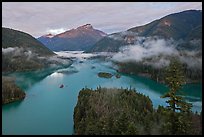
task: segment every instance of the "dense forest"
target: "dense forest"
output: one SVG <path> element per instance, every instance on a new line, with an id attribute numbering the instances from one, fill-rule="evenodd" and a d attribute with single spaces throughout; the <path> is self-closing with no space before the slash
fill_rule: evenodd
<path id="1" fill-rule="evenodd" d="M 164 77 L 163 78 L 164 82 L 169 88 L 165 94 L 160 97 L 169 99 L 165 102 L 169 105 L 166 107 L 160 106 L 156 109 L 153 108 L 153 104 L 149 97 L 137 92 L 135 89 L 118 89 L 114 88 L 110 89 L 104 88 L 99 87 L 95 90 L 87 88 L 83 88 L 79 93 L 78 100 L 77 104 L 74 110 L 74 133 L 78 135 L 78 134 L 93 135 L 91 134 L 106 135 L 112 134 L 117 135 L 160 135 L 164 134 L 171 135 L 189 135 L 202 134 L 202 114 L 194 114 L 191 110 L 192 104 L 186 102 L 184 98 L 178 94 L 178 93 L 182 86 L 186 82 L 186 78 L 185 78 L 182 64 L 176 59 L 172 59 L 168 67 L 165 68 L 163 72 Z"/>
<path id="2" fill-rule="evenodd" d="M 145 135 L 176 134 L 180 135 L 185 134 L 191 135 L 192 134 L 202 134 L 202 115 L 192 113 L 192 112 L 187 113 L 181 112 L 177 112 L 175 113 L 167 108 L 160 106 L 156 109 L 153 108 L 152 102 L 149 97 L 139 93 L 133 89 L 109 89 L 100 87 L 95 90 L 87 88 L 84 88 L 80 91 L 77 104 L 74 110 L 74 134 L 81 135 L 141 135 Z M 176 122 L 172 126 L 172 118 Z M 174 127 L 174 131 L 172 131 L 172 127 Z M 174 114 L 174 117 L 171 115 Z"/>
<path id="3" fill-rule="evenodd" d="M 15 83 L 14 79 L 11 77 L 7 77 L 3 76 L 2 79 L 2 104 L 6 104 L 11 102 L 21 100 L 25 98 L 25 94 L 24 91 L 21 90 Z"/>
<path id="4" fill-rule="evenodd" d="M 139 75 L 151 78 L 157 81 L 157 82 L 164 83 L 164 80 L 165 76 L 164 72 L 166 68 L 167 67 L 160 67 L 162 68 L 156 67 L 155 67 L 149 64 L 145 64 L 143 61 L 137 62 L 133 62 L 129 61 L 131 62 L 114 62 L 118 67 L 117 71 L 120 72 L 124 73 L 131 74 Z M 201 82 L 202 80 L 202 69 L 197 69 L 196 66 L 193 70 L 193 68 L 189 68 L 186 63 L 182 63 L 182 68 L 184 72 L 184 75 L 186 79 L 186 83 L 194 83 Z M 168 57 L 171 58 L 176 58 L 174 57 Z"/>

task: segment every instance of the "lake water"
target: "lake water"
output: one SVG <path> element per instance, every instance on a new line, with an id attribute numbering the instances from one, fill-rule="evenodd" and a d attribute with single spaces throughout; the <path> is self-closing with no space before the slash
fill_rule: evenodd
<path id="1" fill-rule="evenodd" d="M 74 108 L 77 102 L 78 93 L 82 88 L 86 87 L 95 89 L 97 86 L 106 87 L 119 87 L 135 88 L 137 91 L 149 96 L 152 101 L 155 108 L 159 105 L 166 106 L 165 99 L 160 98 L 168 89 L 165 85 L 157 83 L 153 80 L 146 78 L 137 76 L 133 76 L 121 74 L 121 78 L 112 77 L 111 79 L 99 78 L 96 73 L 103 71 L 108 72 L 114 74 L 117 72 L 112 68 L 112 64 L 110 62 L 106 62 L 95 59 L 93 60 L 86 60 L 83 62 L 75 61 L 70 67 L 55 71 L 50 73 L 46 76 L 36 77 L 38 74 L 30 72 L 24 73 L 17 73 L 11 74 L 16 76 L 17 84 L 25 90 L 26 94 L 26 98 L 22 101 L 17 102 L 5 105 L 2 106 L 2 134 L 29 134 L 36 135 L 34 134 L 61 135 L 69 135 L 73 133 L 73 116 Z M 188 101 L 192 102 L 193 106 L 192 110 L 200 112 L 202 108 L 202 93 L 201 84 L 189 84 L 183 87 L 183 91 L 186 93 Z M 64 88 L 59 88 L 60 84 L 64 84 Z"/>

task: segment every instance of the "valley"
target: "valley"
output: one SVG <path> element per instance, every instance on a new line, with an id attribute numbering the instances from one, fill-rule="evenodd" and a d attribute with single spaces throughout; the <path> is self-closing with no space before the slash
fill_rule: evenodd
<path id="1" fill-rule="evenodd" d="M 60 69 L 53 72 L 46 76 L 39 79 L 35 78 L 37 73 L 14 73 L 9 75 L 16 76 L 16 84 L 24 90 L 25 90 L 26 96 L 24 100 L 20 102 L 16 102 L 2 106 L 2 126 L 3 134 L 50 134 L 55 135 L 59 134 L 68 135 L 73 134 L 73 124 L 74 126 L 73 116 L 74 108 L 77 102 L 77 98 L 79 91 L 83 88 L 87 87 L 95 89 L 99 86 L 109 88 L 135 88 L 139 92 L 150 97 L 154 108 L 157 108 L 159 105 L 166 106 L 166 99 L 159 98 L 169 89 L 163 84 L 157 83 L 157 82 L 148 78 L 120 73 L 121 77 L 119 78 L 113 77 L 109 79 L 101 78 L 97 76 L 99 72 L 104 71 L 113 74 L 117 74 L 114 64 L 109 61 L 104 61 L 100 59 L 82 59 L 84 63 L 79 63 L 80 59 L 75 58 L 75 60 L 71 66 Z M 195 111 L 200 112 L 202 108 L 202 97 L 201 84 L 188 84 L 184 86 L 186 99 L 194 105 L 192 109 L 195 113 Z M 65 86 L 62 88 L 58 88 L 62 84 Z M 80 58 L 83 55 L 79 54 Z M 9 120 L 13 118 L 16 120 Z M 93 69 L 92 67 L 96 67 Z"/>
<path id="2" fill-rule="evenodd" d="M 167 3 L 128 3 L 88 3 L 42 3 L 9 3 L 3 2 L 2 27 L 2 135 L 9 135 L 202 135 L 202 36 L 202 3 Z"/>

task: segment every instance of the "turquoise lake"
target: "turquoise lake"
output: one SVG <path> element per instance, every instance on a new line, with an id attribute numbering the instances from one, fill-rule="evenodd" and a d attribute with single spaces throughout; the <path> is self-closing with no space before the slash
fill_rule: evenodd
<path id="1" fill-rule="evenodd" d="M 137 91 L 149 96 L 152 101 L 155 108 L 159 105 L 166 106 L 165 99 L 159 98 L 169 89 L 164 85 L 156 82 L 156 81 L 143 77 L 121 74 L 121 78 L 113 77 L 109 79 L 101 78 L 97 77 L 97 73 L 102 71 L 107 72 L 114 74 L 116 73 L 112 66 L 111 62 L 107 62 L 96 59 L 88 60 L 83 61 L 85 62 L 80 62 L 77 60 L 70 66 L 66 68 L 54 71 L 49 73 L 45 76 L 37 77 L 37 73 L 30 72 L 24 73 L 16 73 L 10 74 L 17 77 L 16 82 L 19 86 L 25 90 L 26 94 L 26 98 L 22 101 L 17 102 L 5 105 L 2 106 L 2 134 L 19 134 L 44 135 L 42 134 L 51 135 L 71 135 L 73 132 L 73 116 L 74 108 L 77 102 L 78 94 L 80 90 L 85 87 L 91 88 L 95 89 L 97 86 L 106 87 L 114 87 L 121 88 L 119 87 L 135 88 Z M 187 100 L 193 104 L 192 110 L 200 112 L 202 108 L 202 84 L 186 84 L 183 88 Z M 59 88 L 60 84 L 64 84 L 64 88 Z"/>

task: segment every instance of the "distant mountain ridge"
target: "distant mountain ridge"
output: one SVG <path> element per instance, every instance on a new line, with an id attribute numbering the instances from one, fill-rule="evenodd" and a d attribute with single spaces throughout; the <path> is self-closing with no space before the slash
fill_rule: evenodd
<path id="1" fill-rule="evenodd" d="M 155 37 L 167 39 L 181 40 L 186 41 L 180 46 L 185 49 L 185 45 L 190 45 L 189 44 L 190 40 L 197 39 L 201 40 L 201 43 L 199 43 L 198 47 L 195 47 L 196 49 L 200 49 L 202 44 L 202 11 L 200 10 L 188 10 L 182 12 L 170 14 L 160 19 L 153 21 L 152 22 L 142 26 L 134 27 L 122 32 L 110 34 L 103 38 L 99 41 L 89 50 L 86 51 L 89 52 L 118 52 L 121 47 L 133 44 L 137 41 L 138 37 Z"/>
<path id="2" fill-rule="evenodd" d="M 93 46 L 94 44 L 105 36 L 107 35 L 107 34 L 99 30 L 92 28 L 94 27 L 90 24 L 86 24 L 84 25 L 77 27 L 79 28 L 69 30 L 59 34 L 55 35 L 54 36 L 50 34 L 42 36 L 38 38 L 37 39 L 41 42 L 48 48 L 54 51 L 73 50 L 86 50 Z"/>
<path id="3" fill-rule="evenodd" d="M 62 65 L 67 63 L 68 65 L 69 61 L 70 60 L 64 61 L 57 57 L 57 55 L 52 51 L 43 45 L 43 44 L 27 33 L 12 29 L 2 27 L 2 72 L 6 72 L 5 73 L 9 72 L 24 71 L 37 70 L 52 66 Z"/>
<path id="4" fill-rule="evenodd" d="M 179 38 L 185 39 L 186 37 L 189 33 L 191 31 L 195 28 L 201 25 L 202 25 L 202 11 L 198 10 L 186 10 L 188 11 L 183 11 L 178 13 L 174 13 L 166 16 L 158 20 L 156 20 L 146 25 L 132 28 L 127 31 L 130 31 L 135 32 L 142 36 L 160 36 L 165 38 L 169 38 L 171 37 L 174 39 L 181 39 Z"/>

